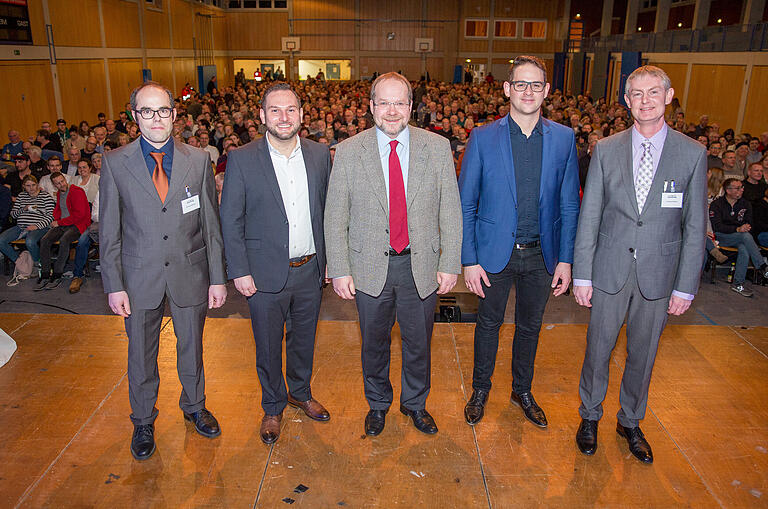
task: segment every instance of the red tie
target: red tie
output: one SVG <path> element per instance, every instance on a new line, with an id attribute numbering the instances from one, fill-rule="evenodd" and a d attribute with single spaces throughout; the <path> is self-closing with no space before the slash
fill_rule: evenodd
<path id="1" fill-rule="evenodd" d="M 409 242 L 405 192 L 404 183 L 400 162 L 396 151 L 398 140 L 394 140 L 389 143 L 391 148 L 389 158 L 389 208 L 390 246 L 398 253 L 405 249 Z"/>
<path id="2" fill-rule="evenodd" d="M 153 182 L 155 186 L 161 201 L 164 202 L 168 191 L 169 185 L 167 177 L 162 165 L 162 161 L 165 154 L 164 152 L 150 152 L 151 157 L 155 160 L 156 164 L 152 177 Z"/>

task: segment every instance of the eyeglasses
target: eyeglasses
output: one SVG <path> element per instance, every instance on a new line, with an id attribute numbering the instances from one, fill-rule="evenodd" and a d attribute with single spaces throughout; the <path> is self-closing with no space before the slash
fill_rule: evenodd
<path id="1" fill-rule="evenodd" d="M 744 189 L 743 186 L 734 187 L 732 186 L 730 187 L 729 187 L 726 189 L 733 190 L 742 190 Z"/>
<path id="2" fill-rule="evenodd" d="M 397 109 L 404 109 L 410 106 L 411 102 L 396 101 L 398 102 L 378 101 L 374 103 L 375 107 L 383 109 L 387 109 L 391 106 L 393 106 Z"/>
<path id="3" fill-rule="evenodd" d="M 169 118 L 173 110 L 172 108 L 166 107 L 162 107 L 156 110 L 148 108 L 143 108 L 136 110 L 139 115 L 145 120 L 150 120 L 154 118 L 155 114 L 158 114 L 160 118 Z"/>
<path id="4" fill-rule="evenodd" d="M 527 81 L 517 80 L 519 81 L 511 81 L 510 83 L 516 92 L 523 92 L 530 86 L 532 92 L 538 93 L 543 91 L 545 87 L 546 82 L 536 81 L 531 82 Z"/>

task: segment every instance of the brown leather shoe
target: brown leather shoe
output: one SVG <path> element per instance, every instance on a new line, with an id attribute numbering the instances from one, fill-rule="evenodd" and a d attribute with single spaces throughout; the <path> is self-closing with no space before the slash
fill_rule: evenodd
<path id="1" fill-rule="evenodd" d="M 260 431 L 260 435 L 261 439 L 265 444 L 270 445 L 276 442 L 279 437 L 282 417 L 282 413 L 275 415 L 271 415 L 265 414 L 262 420 Z"/>
<path id="2" fill-rule="evenodd" d="M 307 401 L 301 402 L 296 399 L 289 394 L 288 395 L 287 400 L 288 404 L 296 408 L 303 410 L 305 414 L 313 420 L 322 421 L 327 421 L 331 418 L 329 412 L 317 401 L 313 398 Z"/>
<path id="3" fill-rule="evenodd" d="M 79 292 L 81 287 L 83 283 L 83 278 L 81 277 L 74 277 L 71 282 L 71 283 L 69 287 L 69 293 L 72 294 Z"/>

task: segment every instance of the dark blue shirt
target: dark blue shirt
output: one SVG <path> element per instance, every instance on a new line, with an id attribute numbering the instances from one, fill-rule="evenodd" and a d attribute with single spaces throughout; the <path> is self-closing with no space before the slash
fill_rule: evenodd
<path id="1" fill-rule="evenodd" d="M 542 150 L 543 145 L 542 122 L 540 117 L 530 136 L 527 138 L 510 115 L 509 120 L 510 136 L 515 175 L 518 207 L 517 212 L 518 219 L 515 243 L 528 243 L 539 239 L 539 197 L 542 166 Z"/>
<path id="2" fill-rule="evenodd" d="M 151 145 L 142 136 L 140 139 L 140 144 L 144 158 L 145 159 L 150 176 L 152 176 L 156 165 L 155 160 L 150 154 L 152 152 L 164 152 L 162 166 L 170 182 L 174 150 L 174 141 L 171 137 L 162 148 L 158 149 Z"/>

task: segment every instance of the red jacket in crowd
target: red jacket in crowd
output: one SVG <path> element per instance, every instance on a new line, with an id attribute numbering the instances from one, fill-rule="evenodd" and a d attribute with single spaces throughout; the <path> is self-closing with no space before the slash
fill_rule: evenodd
<path id="1" fill-rule="evenodd" d="M 70 185 L 68 191 L 66 202 L 66 206 L 69 213 L 69 217 L 61 219 L 62 212 L 59 202 L 59 196 L 60 192 L 56 192 L 56 204 L 53 213 L 54 220 L 58 222 L 59 226 L 65 226 L 72 225 L 76 226 L 82 235 L 91 223 L 91 210 L 84 190 L 78 186 Z"/>

